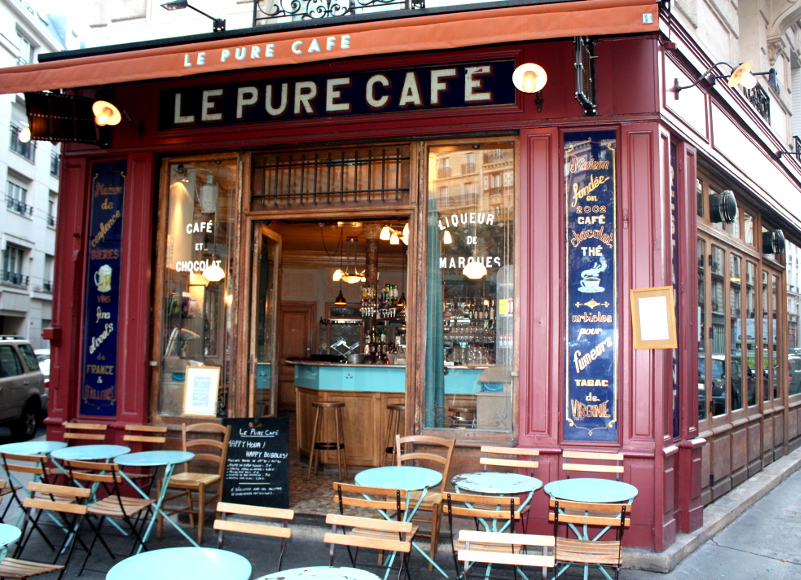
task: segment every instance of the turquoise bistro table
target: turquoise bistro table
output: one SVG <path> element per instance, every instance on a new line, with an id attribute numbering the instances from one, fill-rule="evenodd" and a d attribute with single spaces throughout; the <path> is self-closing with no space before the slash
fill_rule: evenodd
<path id="1" fill-rule="evenodd" d="M 250 562 L 242 556 L 231 551 L 197 547 L 178 547 L 148 551 L 129 557 L 113 566 L 106 575 L 106 580 L 177 580 L 181 579 L 192 580 L 250 580 L 252 569 Z"/>

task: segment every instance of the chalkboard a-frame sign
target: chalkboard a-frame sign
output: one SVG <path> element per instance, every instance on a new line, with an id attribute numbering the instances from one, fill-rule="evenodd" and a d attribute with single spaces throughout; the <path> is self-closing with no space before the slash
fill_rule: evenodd
<path id="1" fill-rule="evenodd" d="M 278 418 L 232 419 L 224 419 L 223 424 L 231 426 L 231 430 L 223 484 L 222 501 L 268 507 L 289 508 L 289 420 L 285 417 Z"/>

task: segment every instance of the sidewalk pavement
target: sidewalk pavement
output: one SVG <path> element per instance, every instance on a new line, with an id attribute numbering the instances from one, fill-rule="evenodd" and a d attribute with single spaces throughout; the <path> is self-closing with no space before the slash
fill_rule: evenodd
<path id="1" fill-rule="evenodd" d="M 644 550 L 626 549 L 621 580 L 664 580 L 725 578 L 729 580 L 740 580 L 769 577 L 773 580 L 801 579 L 801 470 L 801 448 L 775 462 L 743 484 L 705 509 L 703 528 L 691 534 L 681 534 L 674 545 L 661 554 Z M 293 537 L 289 540 L 283 564 L 284 569 L 306 566 L 324 566 L 328 564 L 328 546 L 323 543 L 323 534 L 329 529 L 320 524 L 321 519 L 298 516 L 292 525 Z M 253 564 L 252 580 L 277 570 L 279 540 L 226 532 L 224 548 L 242 554 Z M 102 580 L 114 562 L 99 544 L 80 578 L 86 580 Z M 427 563 L 420 554 L 413 552 L 410 562 L 411 580 L 432 580 L 444 578 L 436 571 L 428 572 Z M 41 561 L 52 561 L 53 554 L 35 533 L 34 538 L 21 557 Z M 186 540 L 168 524 L 162 541 L 156 541 L 154 533 L 148 543 L 150 549 L 187 545 Z M 125 553 L 131 546 L 130 540 L 109 527 L 103 535 L 117 554 Z M 452 579 L 455 573 L 447 536 L 444 532 L 437 561 Z M 85 553 L 77 548 L 64 578 L 76 578 Z M 207 524 L 204 547 L 216 547 L 217 533 Z M 349 566 L 348 554 L 343 547 L 337 547 L 335 565 Z M 578 570 L 571 569 L 559 577 L 568 580 L 582 577 Z M 376 558 L 367 553 L 360 556 L 360 563 L 373 564 Z M 600 580 L 604 577 L 597 570 L 591 570 L 589 580 Z M 39 576 L 44 580 L 54 580 L 57 574 Z M 186 526 L 188 533 L 193 536 L 197 533 Z M 427 549 L 425 539 L 420 545 Z M 177 572 L 174 578 L 182 580 Z"/>

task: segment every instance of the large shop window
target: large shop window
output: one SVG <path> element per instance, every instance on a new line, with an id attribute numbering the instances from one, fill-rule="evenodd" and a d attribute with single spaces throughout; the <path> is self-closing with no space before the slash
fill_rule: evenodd
<path id="1" fill-rule="evenodd" d="M 799 321 L 801 317 L 801 272 L 799 268 L 801 264 L 801 247 L 788 241 L 786 245 L 787 291 L 787 351 L 788 367 L 787 371 L 788 377 L 788 392 L 790 396 L 801 395 L 801 334 L 799 330 Z"/>
<path id="2" fill-rule="evenodd" d="M 515 298 L 514 245 L 515 235 L 514 226 L 516 187 L 515 143 L 505 142 L 430 147 L 428 153 L 429 196 L 428 216 L 425 396 L 425 428 L 477 429 L 507 432 L 513 430 L 514 306 Z"/>
<path id="3" fill-rule="evenodd" d="M 220 416 L 226 412 L 228 390 L 232 366 L 230 309 L 232 281 L 231 256 L 233 248 L 236 180 L 236 159 L 224 159 L 171 161 L 167 166 L 168 178 L 164 283 L 161 296 L 160 352 L 161 356 L 158 410 L 159 415 L 181 416 L 187 408 L 193 414 Z M 185 385 L 189 385 L 196 400 L 185 403 Z M 216 391 L 216 403 L 210 401 Z"/>
<path id="4" fill-rule="evenodd" d="M 721 220 L 709 203 L 722 191 L 711 180 L 701 177 L 696 184 L 699 232 L 697 241 L 698 305 L 698 403 L 699 421 L 734 412 L 780 397 L 782 393 L 780 363 L 777 353 L 780 329 L 777 322 L 780 317 L 779 286 L 782 274 L 767 260 L 763 260 L 754 235 L 758 214 L 742 207 L 740 200 L 737 214 L 728 221 Z"/>

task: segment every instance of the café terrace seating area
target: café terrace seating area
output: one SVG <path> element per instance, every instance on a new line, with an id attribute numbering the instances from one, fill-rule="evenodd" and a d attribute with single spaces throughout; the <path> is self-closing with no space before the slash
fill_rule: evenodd
<path id="1" fill-rule="evenodd" d="M 298 458 L 290 428 L 290 509 L 222 500 L 224 468 L 207 466 L 225 463 L 231 427 L 206 422 L 182 430 L 182 449 L 163 449 L 166 427 L 129 428 L 124 442 L 144 451 L 106 443 L 104 427 L 88 424 L 67 425 L 65 441 L 35 440 L 0 445 L 0 500 L 0 578 L 104 578 L 108 580 L 187 578 L 195 580 L 284 580 L 292 578 L 342 578 L 368 580 L 395 578 L 618 578 L 622 561 L 622 542 L 638 489 L 625 482 L 622 454 L 565 451 L 560 461 L 565 479 L 545 482 L 538 478 L 538 450 L 484 446 L 471 472 L 453 473 L 451 459 L 460 442 L 423 436 L 395 437 L 395 465 L 340 471 L 335 463 L 311 474 L 307 462 Z M 535 516 L 552 524 L 548 533 L 531 533 L 529 517 L 544 504 L 548 511 Z M 546 494 L 548 502 L 531 502 L 538 493 Z M 195 471 L 203 458 L 207 468 Z"/>

